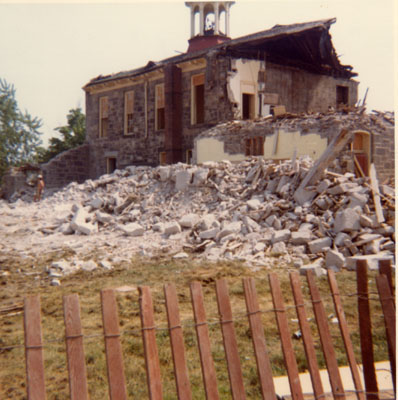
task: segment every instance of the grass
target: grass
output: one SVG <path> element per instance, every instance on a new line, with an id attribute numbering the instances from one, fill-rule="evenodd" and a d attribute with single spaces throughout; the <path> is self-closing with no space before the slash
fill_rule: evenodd
<path id="1" fill-rule="evenodd" d="M 201 281 L 219 390 L 221 399 L 231 399 L 228 376 L 215 292 L 215 280 L 226 278 L 228 285 L 247 398 L 260 399 L 260 391 L 246 310 L 242 281 L 242 277 L 254 277 L 262 314 L 262 320 L 274 377 L 286 373 L 268 280 L 269 269 L 264 267 L 255 271 L 238 262 L 224 262 L 209 264 L 191 259 L 175 261 L 163 255 L 151 260 L 136 258 L 118 265 L 111 271 L 82 272 L 62 278 L 62 285 L 58 287 L 49 286 L 49 277 L 43 272 L 52 261 L 72 254 L 49 253 L 30 258 L 8 257 L 6 264 L 0 265 L 3 272 L 7 270 L 8 274 L 1 277 L 0 309 L 6 305 L 22 303 L 24 296 L 40 293 L 41 301 L 47 395 L 49 399 L 69 399 L 67 364 L 65 349 L 62 298 L 66 294 L 79 293 L 84 340 L 86 364 L 90 399 L 103 399 L 108 397 L 108 393 L 100 300 L 100 290 L 109 287 L 115 288 L 128 285 L 135 288 L 141 285 L 149 286 L 153 297 L 155 321 L 158 328 L 156 338 L 158 344 L 164 399 L 176 399 L 176 392 L 163 289 L 163 283 L 174 282 L 177 289 L 181 322 L 183 329 L 188 370 L 194 399 L 205 399 L 190 296 L 189 283 L 193 281 Z M 129 398 L 143 399 L 148 398 L 137 289 L 126 292 L 118 292 L 117 297 L 127 388 Z M 21 312 L 10 314 L 0 315 L 0 347 L 18 346 L 8 350 L 0 349 L 0 399 L 26 399 L 23 336 L 23 316 Z M 356 276 L 354 272 L 342 271 L 336 275 L 357 359 L 360 363 L 360 339 L 358 329 L 356 296 L 348 296 L 356 291 Z M 388 360 L 383 316 L 378 300 L 372 300 L 371 305 L 375 361 Z M 294 304 L 287 269 L 278 269 L 273 264 L 272 271 L 278 274 L 286 306 Z M 330 323 L 329 327 L 333 338 L 337 358 L 340 365 L 348 365 L 338 325 Z M 327 315 L 334 314 L 333 304 L 326 278 L 317 278 Z M 307 315 L 312 319 L 310 323 L 316 348 L 319 366 L 325 368 L 319 337 L 311 307 L 306 306 Z M 300 373 L 306 371 L 307 365 L 302 340 L 292 340 Z M 288 325 L 292 333 L 299 329 L 295 309 L 287 307 Z M 377 292 L 373 271 L 369 275 L 370 292 Z M 303 294 L 306 302 L 310 300 L 306 280 L 302 278 Z M 96 256 L 88 254 L 87 258 Z"/>

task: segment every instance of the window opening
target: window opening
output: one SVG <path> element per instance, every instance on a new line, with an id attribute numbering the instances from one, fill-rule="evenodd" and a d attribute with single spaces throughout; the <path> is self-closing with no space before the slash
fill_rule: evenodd
<path id="1" fill-rule="evenodd" d="M 125 133 L 126 135 L 134 133 L 133 132 L 133 122 L 134 102 L 134 91 L 129 91 L 125 93 Z"/>
<path id="2" fill-rule="evenodd" d="M 254 119 L 255 111 L 254 113 L 255 102 L 255 98 L 253 94 L 243 93 L 242 94 L 242 119 Z"/>
<path id="3" fill-rule="evenodd" d="M 107 137 L 108 135 L 108 120 L 109 112 L 108 97 L 101 97 L 100 100 L 100 110 L 99 115 L 100 113 L 99 130 L 99 136 L 100 138 Z"/>
<path id="4" fill-rule="evenodd" d="M 205 104 L 204 103 L 205 99 L 204 96 L 205 92 L 204 87 L 204 74 L 200 74 L 202 75 L 197 75 L 192 77 L 192 111 L 193 109 L 192 118 L 192 123 L 197 124 L 204 123 Z"/>
<path id="5" fill-rule="evenodd" d="M 159 164 L 161 165 L 165 165 L 166 163 L 166 152 L 160 152 L 159 155 Z"/>
<path id="6" fill-rule="evenodd" d="M 336 104 L 337 108 L 338 108 L 344 105 L 348 105 L 348 87 L 344 86 L 338 86 L 340 85 L 336 86 Z"/>
<path id="7" fill-rule="evenodd" d="M 188 164 L 192 164 L 192 150 L 190 149 L 186 151 L 186 163 Z"/>
<path id="8" fill-rule="evenodd" d="M 158 130 L 165 129 L 165 105 L 164 88 L 164 84 L 159 84 L 161 85 L 156 85 L 155 99 L 156 105 L 155 125 L 155 129 Z"/>
<path id="9" fill-rule="evenodd" d="M 113 173 L 116 169 L 116 158 L 114 157 L 111 157 L 107 158 L 107 174 L 109 174 Z"/>

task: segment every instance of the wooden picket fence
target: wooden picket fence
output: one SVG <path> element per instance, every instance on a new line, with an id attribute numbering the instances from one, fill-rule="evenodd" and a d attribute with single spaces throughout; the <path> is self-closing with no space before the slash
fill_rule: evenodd
<path id="1" fill-rule="evenodd" d="M 363 388 L 334 272 L 328 270 L 328 281 L 358 400 L 378 400 L 380 395 L 376 377 L 374 362 L 368 288 L 367 265 L 365 261 L 357 261 L 357 293 L 360 340 L 365 388 Z M 127 399 L 127 394 L 115 291 L 111 289 L 101 290 L 102 315 L 109 390 L 109 396 L 111 400 Z M 66 348 L 69 377 L 70 399 L 88 400 L 88 389 L 79 302 L 78 296 L 74 294 L 63 298 Z M 40 303 L 39 295 L 25 298 L 24 315 L 27 392 L 29 400 L 46 399 Z M 277 399 L 265 337 L 254 278 L 243 278 L 243 286 L 248 318 L 257 366 L 258 379 L 263 399 L 269 400 Z M 246 399 L 244 383 L 227 283 L 223 278 L 216 282 L 216 292 L 219 315 L 232 398 L 238 400 Z M 157 345 L 152 297 L 149 287 L 141 286 L 139 299 L 141 326 L 149 399 L 156 400 L 163 398 L 161 372 Z M 164 288 L 168 325 L 178 399 L 189 400 L 192 396 L 185 354 L 183 332 L 179 314 L 177 294 L 174 284 L 166 284 Z M 212 357 L 208 323 L 206 317 L 201 283 L 193 282 L 190 286 L 191 297 L 206 400 L 219 399 L 215 367 Z M 334 399 L 344 400 L 346 396 L 337 362 L 323 302 L 312 271 L 308 271 L 306 276 L 316 322 Z M 292 399 L 303 400 L 304 396 L 300 383 L 298 368 L 288 325 L 288 319 L 277 274 L 269 273 L 269 281 L 273 302 Z M 305 307 L 299 274 L 293 271 L 290 275 L 290 281 L 315 399 L 325 398 L 313 341 Z M 376 281 L 384 317 L 393 382 L 395 383 L 395 306 L 391 262 L 381 260 Z"/>

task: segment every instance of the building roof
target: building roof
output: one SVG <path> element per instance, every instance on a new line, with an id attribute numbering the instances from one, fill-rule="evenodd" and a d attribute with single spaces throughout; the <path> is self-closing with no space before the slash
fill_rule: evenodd
<path id="1" fill-rule="evenodd" d="M 202 57 L 211 51 L 220 52 L 239 58 L 254 58 L 289 66 L 301 68 L 316 73 L 330 75 L 348 79 L 357 75 L 351 66 L 341 64 L 333 46 L 329 30 L 331 25 L 336 22 L 336 18 L 288 25 L 276 25 L 270 29 L 237 38 L 200 51 L 187 53 L 168 58 L 157 62 L 150 61 L 142 67 L 105 76 L 101 75 L 91 80 L 84 88 L 85 89 L 97 84 L 137 76 L 161 68 L 170 63 L 177 63 Z"/>

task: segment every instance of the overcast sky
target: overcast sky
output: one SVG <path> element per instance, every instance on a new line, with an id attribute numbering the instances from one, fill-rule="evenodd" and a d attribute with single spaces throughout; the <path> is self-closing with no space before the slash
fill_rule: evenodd
<path id="1" fill-rule="evenodd" d="M 57 136 L 54 128 L 66 124 L 66 115 L 70 109 L 78 107 L 86 108 L 83 87 L 93 77 L 136 68 L 147 64 L 149 60 L 158 61 L 186 51 L 190 32 L 190 12 L 184 1 L 160 0 L 156 1 L 119 1 L 110 5 L 110 1 L 61 2 L 43 0 L 39 3 L 0 0 L 0 77 L 15 86 L 17 100 L 20 108 L 41 119 L 44 145 L 50 136 Z M 272 28 L 275 24 L 290 24 L 329 18 L 338 18 L 330 30 L 334 46 L 342 64 L 352 65 L 358 74 L 359 88 L 359 98 L 363 99 L 365 91 L 369 88 L 367 99 L 368 110 L 392 111 L 394 107 L 394 62 L 397 56 L 393 38 L 398 34 L 395 26 L 397 11 L 392 0 L 237 0 L 230 11 L 230 36 L 234 38 Z"/>

